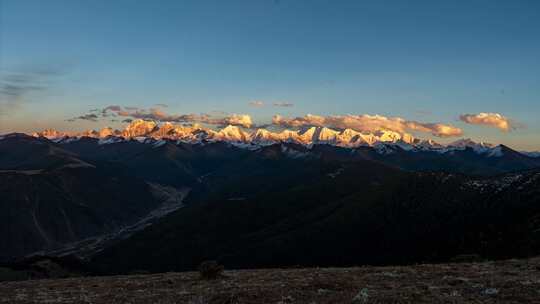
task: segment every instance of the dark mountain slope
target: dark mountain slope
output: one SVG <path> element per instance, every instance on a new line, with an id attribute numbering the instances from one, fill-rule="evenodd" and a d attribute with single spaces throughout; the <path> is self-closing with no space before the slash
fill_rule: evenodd
<path id="1" fill-rule="evenodd" d="M 119 162 L 132 169 L 134 173 L 145 179 L 169 183 L 194 183 L 200 177 L 216 171 L 225 165 L 232 166 L 238 161 L 255 154 L 265 154 L 270 158 L 279 155 L 294 159 L 303 158 L 317 158 L 327 161 L 341 161 L 346 162 L 364 160 L 375 161 L 409 171 L 443 171 L 471 175 L 490 176 L 522 170 L 540 168 L 540 158 L 533 158 L 502 145 L 485 152 L 478 152 L 469 147 L 441 153 L 433 150 L 409 150 L 398 145 L 390 144 L 373 147 L 344 148 L 328 144 L 315 144 L 311 147 L 290 143 L 275 144 L 253 151 L 236 147 L 225 142 L 194 144 L 179 143 L 172 141 L 159 142 L 148 138 L 145 143 L 133 140 L 98 145 L 98 139 L 84 138 L 77 141 L 69 141 L 60 145 L 64 149 L 75 153 L 85 160 L 92 162 L 103 160 Z"/>
<path id="2" fill-rule="evenodd" d="M 38 251 L 54 249 L 66 244 L 87 238 L 113 232 L 134 223 L 162 204 L 165 198 L 156 191 L 156 187 L 150 185 L 144 180 L 133 175 L 129 168 L 117 162 L 80 156 L 44 138 L 36 138 L 21 134 L 11 134 L 0 140 L 0 225 L 0 261 L 20 257 Z M 91 143 L 93 149 L 100 147 Z"/>
<path id="3" fill-rule="evenodd" d="M 77 140 L 62 142 L 60 144 L 64 149 L 75 153 L 85 160 L 92 161 L 116 161 L 139 154 L 144 151 L 151 148 L 153 146 L 141 143 L 135 140 L 123 141 L 116 143 L 104 144 L 100 144 L 99 138 L 83 137 Z"/>
<path id="4" fill-rule="evenodd" d="M 149 143 L 142 143 L 135 140 L 125 141 L 109 144 L 99 145 L 96 139 L 84 138 L 78 141 L 73 141 L 61 144 L 62 148 L 76 153 L 86 160 L 93 161 L 98 160 L 119 161 L 137 169 L 137 163 L 144 165 L 146 161 L 166 162 L 169 167 L 179 167 L 187 175 L 200 176 L 214 171 L 220 168 L 223 164 L 236 161 L 254 153 L 277 153 L 285 153 L 291 158 L 305 157 L 318 158 L 325 160 L 344 161 L 371 160 L 411 171 L 442 171 L 466 174 L 487 176 L 529 169 L 540 168 L 540 158 L 531 157 L 513 150 L 503 145 L 497 147 L 485 152 L 478 152 L 469 147 L 454 150 L 443 153 L 432 150 L 408 150 L 398 145 L 390 144 L 373 147 L 344 148 L 328 144 L 315 144 L 310 148 L 298 144 L 290 143 L 273 144 L 254 151 L 239 148 L 225 142 L 194 144 L 178 143 L 174 141 L 168 141 L 164 146 L 155 147 L 155 140 L 147 139 Z M 145 177 L 153 177 L 150 171 Z M 157 158 L 164 158 L 167 160 L 154 160 Z"/>
<path id="5" fill-rule="evenodd" d="M 524 155 L 509 148 L 501 145 L 500 148 L 500 153 L 492 155 L 488 153 L 479 153 L 470 148 L 442 153 L 431 151 L 408 151 L 403 149 L 398 146 L 390 146 L 386 147 L 386 152 L 382 153 L 368 147 L 363 147 L 357 148 L 352 156 L 358 158 L 378 161 L 407 170 L 416 171 L 442 171 L 472 175 L 477 175 L 488 176 L 511 172 L 536 168 L 540 168 L 540 160 Z"/>
<path id="6" fill-rule="evenodd" d="M 348 265 L 362 263 L 401 263 L 444 260 L 462 252 L 473 252 L 492 257 L 522 255 L 538 252 L 537 232 L 539 228 L 537 182 L 525 183 L 527 176 L 535 176 L 534 170 L 521 175 L 497 176 L 500 172 L 537 166 L 533 159 L 502 146 L 496 155 L 479 154 L 471 149 L 457 150 L 448 153 L 409 151 L 396 145 L 386 147 L 349 149 L 326 145 L 275 144 L 251 150 L 223 142 L 192 144 L 146 139 L 144 143 L 136 140 L 103 143 L 90 138 L 55 143 L 46 139 L 14 134 L 0 140 L 0 204 L 4 211 L 0 231 L 5 237 L 2 244 L 10 248 L 1 258 L 50 248 L 93 235 L 110 232 L 134 222 L 159 204 L 147 182 L 177 187 L 189 186 L 192 190 L 188 199 L 190 206 L 166 218 L 159 224 L 104 252 L 94 260 L 112 271 L 130 271 L 134 267 L 154 270 L 191 269 L 203 259 L 218 258 L 229 267 L 250 267 L 296 265 Z M 458 173 L 469 172 L 471 176 L 487 175 L 492 177 L 474 179 Z M 514 177 L 512 187 L 497 188 Z"/>
<path id="7" fill-rule="evenodd" d="M 134 175 L 149 181 L 176 186 L 195 185 L 200 183 L 199 178 L 208 173 L 216 170 L 227 163 L 234 162 L 250 152 L 224 143 L 211 143 L 203 145 L 193 145 L 169 141 L 157 142 L 150 139 L 151 143 L 142 143 L 136 140 L 132 140 L 106 144 L 99 144 L 97 139 L 84 138 L 80 140 L 61 144 L 63 148 L 78 154 L 81 158 L 90 162 L 113 162 L 130 169 Z"/>
<path id="8" fill-rule="evenodd" d="M 51 249 L 63 244 L 115 230 L 132 223 L 158 206 L 162 202 L 153 196 L 149 185 L 120 172 L 113 174 L 92 168 L 67 168 L 35 174 L 19 173 L 13 172 L 0 174 L 0 230 L 2 234 L 0 241 L 1 246 L 0 260 L 24 255 L 38 250 Z"/>
<path id="9" fill-rule="evenodd" d="M 125 244 L 119 245 L 120 251 L 141 250 L 142 255 L 153 247 L 151 255 L 176 266 L 191 267 L 206 257 L 245 247 L 254 238 L 261 234 L 265 238 L 291 230 L 325 216 L 335 208 L 333 201 L 364 188 L 377 188 L 392 181 L 404 173 L 371 162 L 353 163 L 344 168 L 342 164 L 322 163 L 318 160 L 287 163 L 279 158 L 279 151 L 266 152 L 245 161 L 244 166 L 239 168 L 243 174 L 231 174 L 227 182 L 220 181 L 222 185 L 214 184 L 217 189 L 209 194 L 206 203 L 193 205 L 167 219 L 155 229 L 151 229 Z M 141 266 L 152 263 L 152 258 L 144 261 L 138 260 Z M 153 233 L 165 235 L 166 240 L 155 237 Z M 132 262 L 128 254 L 123 261 L 128 263 L 126 267 Z M 264 168 L 271 168 L 276 171 L 264 171 Z M 162 242 L 167 242 L 169 246 L 161 246 Z M 147 244 L 145 239 L 155 239 Z M 266 158 L 271 153 L 273 158 Z"/>
<path id="10" fill-rule="evenodd" d="M 168 218 L 161 223 L 107 250 L 95 258 L 94 262 L 107 271 L 128 271 L 135 267 L 155 271 L 194 269 L 204 259 L 217 259 L 232 268 L 283 266 L 290 265 L 343 265 L 404 263 L 427 261 L 442 261 L 462 253 L 474 253 L 495 258 L 539 253 L 537 228 L 540 211 L 540 198 L 538 194 L 540 176 L 539 172 L 529 172 L 522 175 L 511 184 L 500 185 L 512 177 L 504 177 L 482 182 L 490 186 L 478 187 L 479 182 L 468 178 L 440 173 L 407 173 L 383 167 L 372 162 L 348 164 L 336 175 L 320 174 L 317 182 L 298 183 L 290 188 L 261 193 L 242 200 L 227 200 L 214 197 L 204 203 L 192 205 Z"/>
<path id="11" fill-rule="evenodd" d="M 35 170 L 55 168 L 66 166 L 90 166 L 79 159 L 77 155 L 62 148 L 48 140 L 41 138 L 37 138 L 23 134 L 15 133 L 6 135 L 0 141 L 0 170 Z"/>
<path id="12" fill-rule="evenodd" d="M 196 182 L 197 174 L 187 162 L 183 162 L 184 154 L 192 154 L 192 151 L 186 151 L 175 145 L 166 142 L 163 146 L 152 146 L 136 154 L 127 155 L 117 160 L 137 176 L 146 180 L 163 184 L 179 187 L 187 185 L 192 185 Z"/>

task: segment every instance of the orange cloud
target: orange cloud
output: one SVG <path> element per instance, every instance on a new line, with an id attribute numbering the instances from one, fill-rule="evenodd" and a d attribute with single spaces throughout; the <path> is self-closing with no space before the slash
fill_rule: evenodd
<path id="1" fill-rule="evenodd" d="M 250 116 L 245 114 L 232 114 L 228 116 L 223 118 L 223 121 L 219 121 L 219 119 L 218 118 L 219 123 L 217 124 L 226 125 L 233 125 L 242 126 L 248 128 L 249 128 L 253 125 L 252 120 Z"/>
<path id="2" fill-rule="evenodd" d="M 466 114 L 460 115 L 460 120 L 466 123 L 476 125 L 482 125 L 496 128 L 502 131 L 507 132 L 518 128 L 518 126 L 513 124 L 508 118 L 498 113 L 479 113 L 477 114 Z"/>

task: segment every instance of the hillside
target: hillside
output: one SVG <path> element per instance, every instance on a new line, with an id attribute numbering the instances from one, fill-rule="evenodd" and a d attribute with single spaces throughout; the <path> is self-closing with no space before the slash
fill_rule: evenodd
<path id="1" fill-rule="evenodd" d="M 371 162 L 346 164 L 325 163 L 316 168 L 312 162 L 305 162 L 305 175 L 291 181 L 281 174 L 265 180 L 255 175 L 239 176 L 229 175 L 229 182 L 217 188 L 202 201 L 188 206 L 139 233 L 100 252 L 92 261 L 104 273 L 127 273 L 135 267 L 156 272 L 193 270 L 203 260 L 216 259 L 227 267 L 236 269 L 301 265 L 305 267 L 347 266 L 361 264 L 388 265 L 447 261 L 457 254 L 474 253 L 489 258 L 504 258 L 529 256 L 540 253 L 540 238 L 538 232 L 540 213 L 540 172 L 535 171 L 512 174 L 486 179 L 472 179 L 468 177 L 441 173 L 412 173 L 393 169 Z M 297 175 L 300 169 L 290 166 Z M 286 182 L 290 187 L 278 187 Z M 249 172 L 257 172 L 254 166 Z M 266 189 L 259 192 L 252 189 Z"/>
<path id="2" fill-rule="evenodd" d="M 156 272 L 193 270 L 202 260 L 217 259 L 230 269 L 293 266 L 348 266 L 360 264 L 390 265 L 425 262 L 443 262 L 458 254 L 475 253 L 487 258 L 529 257 L 540 253 L 540 193 L 540 170 L 521 171 L 534 165 L 528 157 L 500 146 L 473 145 L 468 141 L 446 152 L 409 150 L 401 144 L 354 148 L 323 144 L 307 145 L 292 143 L 247 146 L 225 141 L 191 143 L 151 138 L 64 138 L 60 141 L 14 133 L 0 139 L 0 204 L 5 212 L 0 217 L 0 245 L 9 250 L 0 251 L 0 261 L 8 261 L 33 254 L 60 256 L 74 254 L 88 261 L 97 272 L 108 274 L 145 270 Z M 471 174 L 459 173 L 463 167 Z"/>
<path id="3" fill-rule="evenodd" d="M 364 133 L 349 129 L 335 130 L 323 127 L 302 128 L 301 130 L 283 130 L 277 133 L 264 129 L 247 129 L 229 125 L 218 131 L 198 126 L 188 127 L 166 123 L 160 125 L 152 121 L 135 120 L 122 131 L 106 128 L 101 131 L 92 131 L 71 134 L 50 130 L 33 134 L 42 141 L 48 139 L 58 144 L 65 149 L 79 155 L 87 160 L 104 159 L 118 161 L 131 168 L 139 176 L 163 183 L 184 185 L 192 181 L 201 170 L 210 169 L 220 165 L 217 159 L 230 160 L 249 151 L 260 151 L 269 146 L 276 146 L 287 151 L 290 156 L 301 157 L 328 158 L 352 161 L 361 160 L 373 160 L 403 169 L 415 171 L 443 171 L 479 175 L 491 175 L 540 167 L 540 159 L 526 153 L 517 152 L 506 146 L 473 141 L 469 139 L 461 139 L 443 146 L 433 141 L 415 138 L 409 134 L 402 134 L 391 131 Z M 234 153 L 229 158 L 219 154 L 211 154 L 212 150 Z"/>
<path id="4" fill-rule="evenodd" d="M 270 269 L 226 271 L 223 278 L 212 281 L 201 280 L 198 274 L 193 272 L 103 277 L 95 277 L 13 282 L 0 283 L 0 303 L 20 304 L 25 303 L 82 303 L 103 304 L 126 303 L 138 304 L 155 303 L 165 304 L 180 303 L 198 304 L 247 303 L 279 303 L 283 304 L 302 303 L 539 303 L 540 293 L 540 257 L 526 260 L 511 260 L 494 262 L 406 266 L 400 267 L 313 268 L 309 269 Z"/>
<path id="5" fill-rule="evenodd" d="M 0 262 L 22 257 L 29 254 L 61 248 L 70 244 L 94 238 L 101 238 L 109 234 L 117 234 L 141 225 L 150 217 L 154 217 L 165 208 L 170 207 L 170 188 L 135 177 L 124 167 L 113 162 L 101 161 L 84 161 L 76 154 L 65 150 L 50 141 L 19 134 L 16 134 L 0 141 L 0 214 Z M 181 188 L 172 192 L 186 191 Z"/>

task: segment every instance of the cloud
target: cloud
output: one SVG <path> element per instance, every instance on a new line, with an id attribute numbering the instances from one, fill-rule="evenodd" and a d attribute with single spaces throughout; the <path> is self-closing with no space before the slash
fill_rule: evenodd
<path id="1" fill-rule="evenodd" d="M 507 132 L 514 130 L 520 127 L 518 124 L 514 123 L 506 117 L 498 113 L 479 113 L 477 114 L 464 114 L 459 116 L 460 120 L 468 124 L 478 125 L 482 125 L 490 127 L 496 128 L 502 131 Z"/>
<path id="2" fill-rule="evenodd" d="M 276 107 L 293 107 L 294 105 L 293 103 L 287 102 L 275 102 L 271 104 Z M 260 100 L 253 100 L 255 101 L 250 101 L 248 104 L 253 107 L 261 107 L 265 106 L 265 102 Z"/>
<path id="3" fill-rule="evenodd" d="M 34 91 L 42 90 L 44 88 L 38 83 L 36 83 L 34 75 L 20 74 L 12 74 L 8 75 L 4 75 L 0 80 L 0 94 L 6 97 L 10 98 L 15 99 L 19 98 L 28 93 Z"/>
<path id="4" fill-rule="evenodd" d="M 113 111 L 115 112 L 122 111 L 122 110 L 121 106 L 115 105 L 112 105 L 108 106 L 101 111 Z"/>
<path id="5" fill-rule="evenodd" d="M 435 136 L 440 137 L 457 137 L 463 135 L 463 131 L 459 128 L 454 126 L 438 123 L 421 123 L 412 121 L 408 121 L 406 124 L 409 129 L 412 130 L 421 132 L 430 133 Z"/>
<path id="6" fill-rule="evenodd" d="M 223 125 L 227 124 L 243 126 L 243 127 L 250 128 L 253 124 L 252 120 L 250 116 L 245 114 L 237 115 L 239 114 L 233 114 L 229 116 L 224 118 Z"/>
<path id="7" fill-rule="evenodd" d="M 293 103 L 285 102 L 276 102 L 272 104 L 274 105 L 272 106 L 281 107 L 293 107 L 294 105 Z"/>
<path id="8" fill-rule="evenodd" d="M 155 104 L 155 106 L 165 108 L 169 107 L 168 106 L 167 104 L 159 103 L 157 104 Z"/>
<path id="9" fill-rule="evenodd" d="M 0 115 L 6 114 L 17 109 L 20 105 L 28 100 L 29 95 L 49 89 L 51 85 L 51 79 L 55 77 L 63 74 L 62 69 L 52 68 L 53 67 L 32 66 L 14 71 L 2 70 L 0 72 Z"/>
<path id="10" fill-rule="evenodd" d="M 98 113 L 99 111 L 101 115 L 99 116 L 104 117 L 116 117 L 118 112 L 122 112 L 122 107 L 117 105 L 110 105 L 103 109 L 97 111 Z M 91 110 L 90 113 L 95 112 L 97 112 L 93 110 Z"/>
<path id="11" fill-rule="evenodd" d="M 85 120 L 90 121 L 97 122 L 99 118 L 99 116 L 93 113 L 88 113 L 90 114 L 86 114 L 73 118 L 66 120 L 72 122 L 73 122 L 77 120 Z"/>
<path id="12" fill-rule="evenodd" d="M 123 107 L 116 105 L 112 105 L 96 111 L 91 109 L 90 113 L 71 119 L 68 121 L 83 120 L 89 120 L 96 121 L 102 118 L 119 116 L 120 117 L 125 117 L 124 122 L 130 122 L 134 119 L 148 120 L 162 122 L 193 123 L 201 123 L 220 126 L 233 125 L 249 128 L 254 125 L 250 116 L 246 114 L 224 114 L 220 115 L 200 114 L 185 114 L 179 115 L 166 113 L 161 108 L 155 108 L 145 109 L 130 107 Z"/>
<path id="13" fill-rule="evenodd" d="M 437 123 L 423 123 L 415 121 L 408 121 L 402 118 L 396 117 L 389 118 L 381 115 L 363 115 L 321 116 L 308 114 L 302 117 L 290 118 L 285 118 L 278 115 L 274 116 L 272 122 L 275 125 L 286 127 L 319 126 L 324 126 L 332 128 L 341 129 L 349 128 L 363 132 L 374 132 L 382 130 L 388 130 L 403 133 L 410 131 L 415 131 L 429 133 L 438 137 L 450 137 L 459 136 L 463 134 L 462 130 L 454 126 Z"/>
<path id="14" fill-rule="evenodd" d="M 265 105 L 264 101 L 256 100 L 255 101 L 251 101 L 247 104 L 254 107 L 263 107 Z"/>
<path id="15" fill-rule="evenodd" d="M 152 108 L 148 110 L 138 109 L 134 111 L 125 111 L 127 110 L 114 111 L 117 115 L 122 116 L 128 116 L 137 119 L 149 120 L 164 121 L 177 121 L 178 117 L 176 116 L 170 116 L 163 112 L 161 109 Z"/>

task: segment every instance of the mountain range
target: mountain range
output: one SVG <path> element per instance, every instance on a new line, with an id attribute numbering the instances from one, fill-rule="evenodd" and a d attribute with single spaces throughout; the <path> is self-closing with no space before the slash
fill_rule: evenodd
<path id="1" fill-rule="evenodd" d="M 72 134 L 49 130 L 30 135 L 17 133 L 0 136 L 0 203 L 3 211 L 0 226 L 1 262 L 36 255 L 77 255 L 99 273 L 122 273 L 137 270 L 163 271 L 192 269 L 204 259 L 217 259 L 233 268 L 303 265 L 331 266 L 364 264 L 411 263 L 426 261 L 446 261 L 458 254 L 473 253 L 492 258 L 523 256 L 540 253 L 540 195 L 540 159 L 504 146 L 461 140 L 445 145 L 390 131 L 366 134 L 347 129 L 338 131 L 320 127 L 274 132 L 264 129 L 250 131 L 232 125 L 216 131 L 199 126 L 179 126 L 136 120 L 120 131 L 109 129 Z"/>
<path id="2" fill-rule="evenodd" d="M 219 130 L 208 129 L 198 125 L 184 126 L 165 123 L 160 126 L 154 121 L 134 120 L 122 131 L 106 128 L 99 131 L 93 131 L 71 134 L 50 130 L 32 134 L 37 138 L 45 138 L 72 152 L 85 154 L 80 147 L 87 147 L 91 155 L 111 155 L 110 151 L 125 150 L 125 155 L 116 155 L 124 160 L 135 151 L 144 150 L 143 145 L 168 151 L 169 155 L 177 153 L 183 154 L 206 150 L 206 147 L 225 145 L 229 149 L 238 148 L 240 154 L 250 151 L 264 154 L 268 147 L 279 147 L 291 158 L 313 157 L 318 158 L 339 158 L 345 160 L 370 160 L 377 161 L 408 170 L 424 170 L 458 172 L 467 174 L 484 175 L 496 174 L 539 167 L 540 161 L 536 154 L 519 152 L 503 145 L 495 145 L 482 142 L 478 143 L 468 139 L 461 139 L 444 146 L 431 140 L 420 140 L 409 134 L 390 131 L 381 131 L 371 134 L 363 133 L 348 129 L 338 131 L 323 127 L 312 127 L 299 130 L 283 130 L 275 133 L 265 129 L 257 129 L 250 132 L 236 126 L 228 126 Z M 182 161 L 162 169 L 169 170 L 175 166 L 188 175 L 189 170 L 186 166 L 194 157 L 189 155 L 186 163 Z M 148 171 L 156 170 L 157 166 L 148 166 Z M 153 161 L 160 162 L 160 157 L 151 157 Z M 196 169 L 198 166 L 188 165 Z"/>
<path id="3" fill-rule="evenodd" d="M 384 146 L 391 145 L 398 146 L 405 150 L 424 151 L 433 151 L 444 153 L 470 148 L 479 153 L 484 153 L 490 156 L 500 156 L 502 146 L 482 142 L 477 143 L 469 139 L 461 139 L 446 145 L 442 145 L 431 140 L 421 140 L 407 133 L 402 133 L 389 130 L 382 130 L 372 133 L 359 132 L 351 129 L 335 130 L 325 127 L 306 127 L 299 130 L 284 130 L 273 132 L 263 128 L 249 130 L 236 126 L 229 125 L 221 129 L 217 130 L 206 128 L 196 124 L 191 126 L 177 125 L 167 122 L 160 125 L 155 122 L 138 119 L 133 121 L 122 130 L 114 130 L 110 127 L 104 128 L 99 131 L 69 132 L 62 132 L 51 129 L 33 133 L 33 137 L 43 137 L 58 143 L 75 141 L 85 137 L 100 139 L 100 144 L 105 144 L 128 140 L 136 140 L 157 145 L 162 144 L 166 140 L 192 144 L 223 141 L 241 147 L 256 149 L 260 147 L 280 143 L 294 143 L 306 146 L 311 146 L 317 144 L 326 144 L 341 147 L 355 148 L 360 147 L 384 147 L 379 150 L 385 150 Z M 529 156 L 537 158 L 538 152 L 523 152 Z"/>

